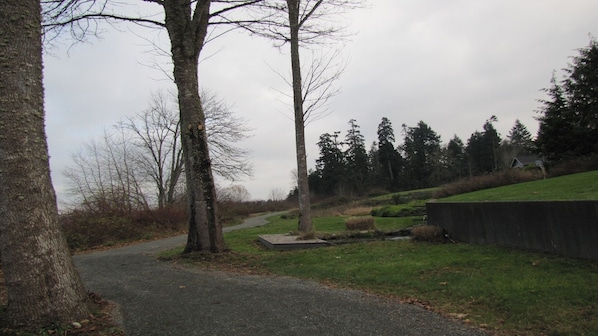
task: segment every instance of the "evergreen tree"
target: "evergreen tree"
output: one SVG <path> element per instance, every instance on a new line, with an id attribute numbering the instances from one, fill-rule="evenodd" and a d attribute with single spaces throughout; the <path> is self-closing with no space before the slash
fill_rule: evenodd
<path id="1" fill-rule="evenodd" d="M 508 137 L 509 144 L 513 146 L 519 150 L 519 153 L 523 153 L 528 154 L 533 151 L 535 146 L 532 137 L 531 133 L 527 130 L 526 126 L 521 123 L 519 119 L 517 119 L 514 125 L 509 132 Z"/>
<path id="2" fill-rule="evenodd" d="M 326 133 L 321 135 L 317 144 L 320 149 L 320 156 L 316 161 L 316 173 L 318 177 L 316 186 L 314 191 L 319 194 L 331 196 L 342 193 L 345 181 L 345 164 L 344 155 L 341 148 L 342 143 L 338 142 L 339 131 L 332 134 Z"/>
<path id="3" fill-rule="evenodd" d="M 401 156 L 395 148 L 393 144 L 395 141 L 394 131 L 391 123 L 388 118 L 383 117 L 377 131 L 378 141 L 378 169 L 380 173 L 377 185 L 392 190 L 396 190 L 399 183 L 399 174 L 401 166 Z"/>
<path id="4" fill-rule="evenodd" d="M 437 155 L 440 149 L 440 138 L 425 122 L 421 121 L 414 127 L 409 127 L 403 125 L 405 135 L 403 149 L 405 159 L 406 173 L 408 180 L 407 182 L 409 187 L 422 188 L 431 186 L 433 184 L 431 178 L 434 167 L 434 159 Z"/>
<path id="5" fill-rule="evenodd" d="M 367 182 L 370 187 L 374 186 L 378 186 L 381 178 L 382 172 L 380 168 L 379 159 L 378 143 L 375 140 L 370 147 L 370 149 L 368 152 L 368 168 L 369 166 L 368 182 Z"/>
<path id="6" fill-rule="evenodd" d="M 349 122 L 350 128 L 347 133 L 344 144 L 347 146 L 344 156 L 346 164 L 346 180 L 352 191 L 360 195 L 364 194 L 369 173 L 368 158 L 365 146 L 365 138 L 361 133 L 355 119 L 351 119 Z"/>
<path id="7" fill-rule="evenodd" d="M 547 100 L 541 100 L 542 106 L 539 111 L 542 115 L 538 118 L 540 125 L 537 140 L 538 149 L 550 160 L 560 160 L 598 152 L 598 43 L 592 38 L 588 47 L 579 50 L 579 55 L 573 58 L 572 62 L 567 68 L 563 69 L 566 75 L 564 79 L 559 84 L 553 75 L 551 82 L 551 88 L 545 90 L 549 96 Z"/>
<path id="8" fill-rule="evenodd" d="M 498 169 L 498 152 L 501 140 L 499 135 L 493 125 L 498 119 L 494 116 L 486 121 L 483 127 L 484 131 L 482 132 L 477 131 L 473 133 L 468 141 L 467 150 L 466 148 L 469 164 L 470 175 L 477 175 L 494 171 Z"/>
<path id="9" fill-rule="evenodd" d="M 454 135 L 453 139 L 450 140 L 446 148 L 447 152 L 447 156 L 449 175 L 449 180 L 455 180 L 459 178 L 465 177 L 467 173 L 467 159 L 465 151 L 465 146 L 462 140 L 456 135 Z"/>
<path id="10" fill-rule="evenodd" d="M 541 100 L 544 105 L 541 110 L 544 115 L 538 118 L 540 122 L 538 134 L 536 143 L 540 152 L 544 154 L 548 160 L 553 160 L 574 155 L 570 150 L 569 143 L 574 140 L 570 138 L 572 135 L 570 131 L 573 126 L 570 121 L 567 104 L 562 86 L 558 83 L 554 75 L 551 80 L 552 85 L 551 88 L 546 90 L 549 96 L 549 100 Z"/>
<path id="11" fill-rule="evenodd" d="M 498 160 L 499 168 L 508 168 L 512 163 L 514 158 L 526 155 L 529 155 L 535 152 L 535 145 L 533 140 L 531 134 L 523 124 L 517 119 L 514 125 L 511 129 L 507 137 L 507 139 L 503 140 L 498 151 Z"/>
<path id="12" fill-rule="evenodd" d="M 468 161 L 468 169 L 470 177 L 486 172 L 482 167 L 484 166 L 482 160 L 483 155 L 482 154 L 484 146 L 483 145 L 483 135 L 480 131 L 475 131 L 470 137 L 467 142 L 466 152 Z"/>

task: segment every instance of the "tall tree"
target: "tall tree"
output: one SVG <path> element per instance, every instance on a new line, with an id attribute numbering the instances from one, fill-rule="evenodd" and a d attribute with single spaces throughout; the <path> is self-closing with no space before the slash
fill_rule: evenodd
<path id="1" fill-rule="evenodd" d="M 316 191 L 320 194 L 329 196 L 341 194 L 344 190 L 346 179 L 346 164 L 342 148 L 342 143 L 338 141 L 339 131 L 332 134 L 326 133 L 321 135 L 317 144 L 320 149 L 320 156 L 316 161 L 316 168 L 315 175 L 317 179 Z"/>
<path id="2" fill-rule="evenodd" d="M 548 160 L 557 160 L 569 157 L 574 156 L 573 150 L 569 144 L 575 143 L 570 130 L 573 127 L 564 93 L 562 86 L 558 83 L 554 74 L 551 79 L 552 87 L 546 90 L 549 96 L 548 100 L 541 100 L 544 106 L 539 111 L 544 114 L 537 119 L 540 121 L 536 144 L 539 151 L 545 155 Z"/>
<path id="3" fill-rule="evenodd" d="M 313 111 L 313 107 L 321 106 L 334 93 L 331 84 L 342 73 L 342 68 L 329 76 L 324 76 L 322 70 L 329 68 L 330 62 L 312 63 L 311 71 L 307 73 L 308 85 L 303 81 L 300 52 L 300 45 L 323 43 L 326 39 L 337 38 L 343 29 L 334 18 L 349 8 L 355 7 L 359 0 L 288 0 L 284 2 L 275 0 L 267 0 L 260 3 L 259 7 L 265 11 L 268 19 L 262 21 L 261 27 L 257 28 L 242 25 L 253 33 L 267 37 L 284 44 L 288 43 L 290 47 L 291 67 L 291 83 L 293 95 L 293 106 L 295 125 L 295 133 L 298 182 L 299 216 L 298 230 L 302 232 L 313 231 L 310 205 L 308 176 L 305 143 L 305 131 L 306 117 Z"/>
<path id="4" fill-rule="evenodd" d="M 508 139 L 509 143 L 519 149 L 521 153 L 525 153 L 529 154 L 534 150 L 535 146 L 532 137 L 531 133 L 528 131 L 526 126 L 518 119 L 515 122 L 508 135 Z"/>
<path id="5" fill-rule="evenodd" d="M 132 141 L 137 145 L 138 151 L 137 159 L 140 168 L 149 179 L 153 181 L 156 189 L 158 207 L 163 208 L 174 203 L 176 188 L 183 173 L 182 149 L 179 142 L 180 136 L 180 125 L 176 107 L 171 107 L 169 95 L 164 92 L 160 91 L 152 94 L 149 107 L 132 117 L 127 117 L 124 122 L 119 123 L 119 127 L 133 133 Z"/>
<path id="6" fill-rule="evenodd" d="M 124 122 L 119 123 L 118 127 L 132 133 L 129 137 L 130 141 L 137 145 L 136 155 L 138 170 L 146 172 L 138 180 L 149 178 L 155 186 L 159 208 L 173 204 L 175 197 L 175 192 L 181 189 L 179 183 L 182 179 L 183 170 L 182 149 L 180 145 L 180 124 L 178 116 L 178 108 L 175 98 L 164 92 L 153 93 L 149 107 L 132 117 L 127 117 Z M 235 116 L 231 109 L 211 91 L 201 90 L 202 104 L 205 114 L 206 130 L 213 170 L 215 174 L 229 181 L 233 181 L 244 176 L 251 176 L 253 167 L 247 162 L 248 151 L 234 145 L 248 138 L 246 134 L 248 130 L 245 120 Z"/>
<path id="7" fill-rule="evenodd" d="M 598 43 L 595 39 L 591 39 L 588 47 L 579 49 L 579 55 L 574 57 L 568 67 L 564 69 L 565 77 L 559 84 L 553 75 L 551 88 L 546 90 L 549 96 L 548 100 L 540 101 L 543 105 L 539 111 L 542 115 L 538 118 L 540 122 L 537 142 L 545 156 L 553 160 L 559 160 L 598 152 L 598 97 L 596 93 L 598 89 Z"/>
<path id="8" fill-rule="evenodd" d="M 388 118 L 383 117 L 380 124 L 379 123 L 377 131 L 378 143 L 378 159 L 379 169 L 381 176 L 378 185 L 391 189 L 395 189 L 398 184 L 399 166 L 401 159 L 400 155 L 395 148 L 393 144 L 396 141 L 392 124 Z"/>
<path id="9" fill-rule="evenodd" d="M 498 152 L 501 141 L 500 136 L 492 124 L 498 120 L 495 116 L 491 116 L 483 125 L 483 132 L 474 132 L 468 141 L 466 152 L 468 156 L 470 168 L 470 175 L 474 175 L 491 172 L 498 169 Z"/>
<path id="10" fill-rule="evenodd" d="M 349 122 L 350 128 L 347 132 L 344 143 L 347 148 L 344 153 L 344 157 L 346 162 L 347 177 L 346 178 L 350 185 L 352 191 L 360 195 L 366 191 L 366 183 L 368 179 L 369 172 L 367 152 L 365 146 L 365 137 L 360 133 L 360 128 L 355 119 L 351 119 Z"/>
<path id="11" fill-rule="evenodd" d="M 403 125 L 405 134 L 404 143 L 402 147 L 405 157 L 407 175 L 409 179 L 410 186 L 419 188 L 428 187 L 432 185 L 431 177 L 434 165 L 433 158 L 440 149 L 440 136 L 421 120 L 416 127 L 409 127 Z"/>
<path id="12" fill-rule="evenodd" d="M 450 180 L 454 180 L 460 178 L 465 177 L 467 172 L 467 160 L 465 152 L 465 146 L 462 140 L 456 135 L 448 142 L 446 149 L 447 149 L 448 171 L 449 171 L 448 178 Z"/>
<path id="13" fill-rule="evenodd" d="M 531 134 L 527 129 L 525 125 L 524 126 L 518 118 L 509 132 L 506 139 L 503 140 L 497 152 L 498 169 L 508 168 L 512 163 L 514 158 L 519 156 L 532 154 L 535 150 L 535 145 Z"/>
<path id="14" fill-rule="evenodd" d="M 48 151 L 44 123 L 40 2 L 35 0 L 0 1 L 0 152 L 2 156 L 0 163 L 0 252 L 8 296 L 5 322 L 13 326 L 39 327 L 54 322 L 69 322 L 83 319 L 89 316 L 90 308 L 86 292 L 73 264 L 65 239 L 59 228 L 56 200 L 50 177 Z"/>
<path id="15" fill-rule="evenodd" d="M 99 20 L 132 22 L 156 28 L 165 28 L 169 36 L 171 57 L 173 65 L 173 78 L 176 85 L 181 129 L 181 141 L 185 166 L 186 187 L 189 218 L 188 238 L 185 252 L 196 251 L 221 252 L 225 250 L 221 224 L 218 220 L 217 212 L 216 189 L 213 176 L 206 130 L 206 120 L 199 93 L 198 60 L 208 35 L 208 25 L 214 24 L 232 23 L 231 19 L 226 17 L 227 13 L 239 8 L 256 3 L 262 0 L 220 0 L 215 2 L 218 6 L 211 11 L 212 0 L 189 1 L 185 0 L 147 0 L 161 7 L 164 15 L 164 20 L 154 19 L 158 16 L 132 16 L 127 14 L 120 2 L 111 0 L 91 0 L 69 1 L 41 0 L 45 3 L 46 28 L 60 31 L 66 27 L 70 27 L 71 34 L 77 38 L 82 38 L 88 31 L 91 25 Z"/>

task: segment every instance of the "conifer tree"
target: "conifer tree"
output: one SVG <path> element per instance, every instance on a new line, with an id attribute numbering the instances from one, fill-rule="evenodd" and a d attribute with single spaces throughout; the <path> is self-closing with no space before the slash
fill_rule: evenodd
<path id="1" fill-rule="evenodd" d="M 579 55 L 574 57 L 568 67 L 564 69 L 565 75 L 564 79 L 559 82 L 553 73 L 550 89 L 545 89 L 549 98 L 540 101 L 542 105 L 539 110 L 540 115 L 538 118 L 540 125 L 536 142 L 539 149 L 549 160 L 557 161 L 575 157 L 598 153 L 598 43 L 595 39 L 591 39 L 589 47 L 579 49 Z"/>

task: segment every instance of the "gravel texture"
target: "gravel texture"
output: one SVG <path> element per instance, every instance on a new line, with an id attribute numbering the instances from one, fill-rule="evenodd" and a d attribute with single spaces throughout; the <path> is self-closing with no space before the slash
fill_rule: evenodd
<path id="1" fill-rule="evenodd" d="M 119 305 L 123 325 L 127 335 L 185 335 L 361 335 L 486 335 L 482 331 L 471 328 L 457 321 L 450 320 L 415 305 L 401 304 L 359 291 L 330 288 L 314 282 L 285 277 L 245 275 L 178 267 L 174 264 L 157 260 L 154 254 L 159 251 L 184 244 L 186 235 L 173 238 L 84 255 L 75 256 L 75 262 L 88 289 Z M 229 230 L 265 224 L 265 217 L 255 217 L 239 226 L 225 229 Z"/>

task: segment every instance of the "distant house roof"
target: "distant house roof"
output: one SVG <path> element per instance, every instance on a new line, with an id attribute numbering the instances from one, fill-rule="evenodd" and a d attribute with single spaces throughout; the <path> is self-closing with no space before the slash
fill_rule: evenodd
<path id="1" fill-rule="evenodd" d="M 534 165 L 538 167 L 542 167 L 544 164 L 544 162 L 542 158 L 536 155 L 523 155 L 513 158 L 513 159 L 510 166 L 512 168 L 521 168 Z"/>

